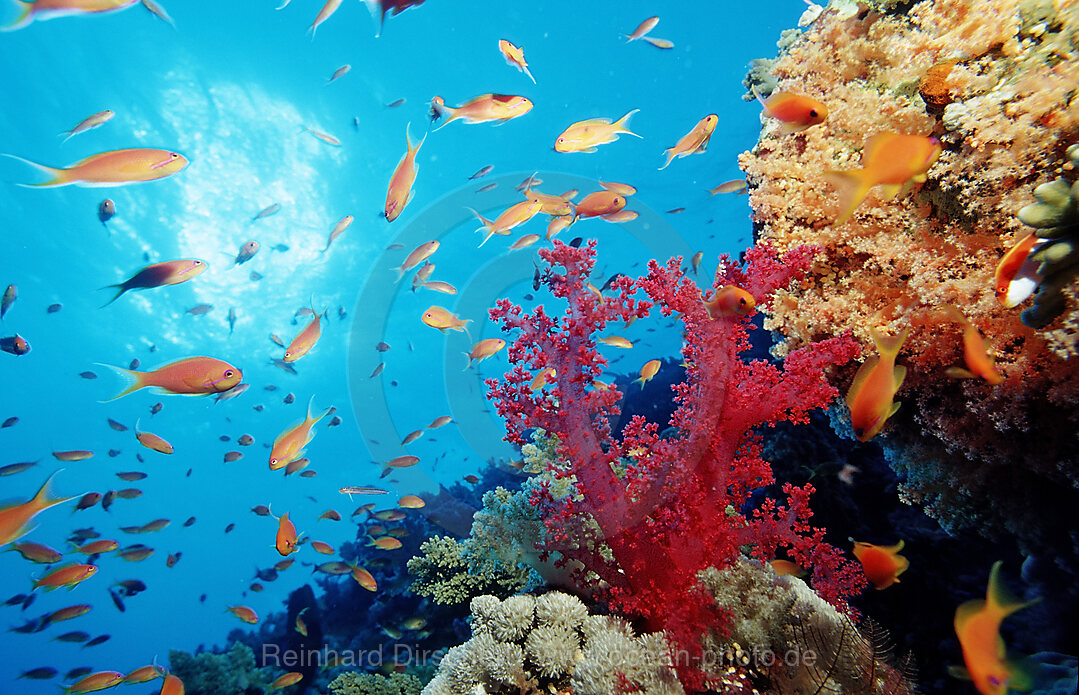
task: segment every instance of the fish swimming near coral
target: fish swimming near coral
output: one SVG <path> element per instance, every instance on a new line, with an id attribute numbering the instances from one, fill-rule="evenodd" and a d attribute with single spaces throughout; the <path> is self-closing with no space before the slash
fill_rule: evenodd
<path id="1" fill-rule="evenodd" d="M 907 330 L 894 337 L 880 333 L 876 328 L 871 328 L 871 334 L 879 354 L 865 360 L 857 372 L 846 396 L 846 402 L 850 410 L 852 427 L 857 440 L 866 442 L 880 432 L 886 422 L 900 408 L 900 403 L 893 400 L 894 396 L 901 387 L 906 374 L 906 367 L 895 365 L 895 360 L 907 336 Z"/>
<path id="2" fill-rule="evenodd" d="M 894 198 L 914 183 L 925 182 L 928 172 L 942 152 L 940 141 L 933 137 L 886 132 L 876 134 L 866 141 L 862 154 L 863 168 L 849 171 L 827 171 L 824 176 L 839 188 L 841 213 L 834 224 L 842 224 L 848 221 L 871 189 L 876 186 L 884 186 L 883 196 L 887 201 Z"/>
<path id="3" fill-rule="evenodd" d="M 899 581 L 898 577 L 909 568 L 909 563 L 907 559 L 898 553 L 904 548 L 904 543 L 901 539 L 898 544 L 891 546 L 880 546 L 863 542 L 854 542 L 853 552 L 860 562 L 867 577 L 877 590 L 882 590 Z"/>
<path id="4" fill-rule="evenodd" d="M 99 187 L 118 186 L 166 178 L 183 170 L 190 163 L 184 156 L 176 152 L 161 149 L 134 148 L 109 151 L 93 155 L 65 168 L 57 168 L 39 164 L 13 155 L 3 155 L 27 164 L 52 177 L 45 182 L 19 185 L 34 188 L 52 188 L 70 185 L 77 185 L 85 187 Z"/>

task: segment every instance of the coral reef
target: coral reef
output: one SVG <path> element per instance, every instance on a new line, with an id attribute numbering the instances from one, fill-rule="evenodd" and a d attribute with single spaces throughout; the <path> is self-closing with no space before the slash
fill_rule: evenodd
<path id="1" fill-rule="evenodd" d="M 471 538 L 461 541 L 445 536 L 434 536 L 423 543 L 419 549 L 422 554 L 409 559 L 407 564 L 408 572 L 416 577 L 411 587 L 413 592 L 421 596 L 430 596 L 435 603 L 444 604 L 467 603 L 474 595 L 493 594 L 503 597 L 511 596 L 528 584 L 528 573 L 513 563 L 498 560 L 492 555 L 498 551 L 494 546 L 481 552 L 475 552 L 476 541 Z M 505 492 L 501 487 L 498 491 Z"/>
<path id="2" fill-rule="evenodd" d="M 271 676 L 256 667 L 255 655 L 251 648 L 241 643 L 234 643 L 229 651 L 221 653 L 202 652 L 194 655 L 180 651 L 169 651 L 169 670 L 183 681 L 186 693 L 190 695 L 262 695 L 272 680 Z"/>
<path id="3" fill-rule="evenodd" d="M 400 673 L 393 673 L 388 676 L 383 675 L 352 672 L 346 672 L 341 674 L 329 684 L 329 690 L 332 695 L 417 695 L 423 690 L 423 685 L 415 675 Z"/>
<path id="4" fill-rule="evenodd" d="M 971 526 L 988 535 L 1012 533 L 1028 553 L 1050 553 L 1066 572 L 1079 568 L 1076 544 L 1067 529 L 1034 510 L 1071 508 L 1079 504 L 1079 408 L 1079 369 L 1063 357 L 1076 354 L 1079 343 L 1079 305 L 1075 275 L 1045 294 L 1064 298 L 1060 316 L 1039 330 L 1023 324 L 1020 308 L 1006 309 L 996 301 L 992 274 L 1004 251 L 1030 232 L 1018 212 L 1034 201 L 1037 187 L 1054 179 L 1075 179 L 1074 166 L 1064 154 L 1079 138 L 1079 60 L 1079 4 L 1010 0 L 941 0 L 915 3 L 906 14 L 824 12 L 774 63 L 772 71 L 781 89 L 821 99 L 831 111 L 827 121 L 796 135 L 781 135 L 769 124 L 755 148 L 739 157 L 747 177 L 758 238 L 783 250 L 810 243 L 820 246 L 808 281 L 777 290 L 766 326 L 780 337 L 776 355 L 848 331 L 864 346 L 870 346 L 869 328 L 911 329 L 899 361 L 908 367 L 901 408 L 880 437 L 896 470 L 906 477 L 900 493 L 952 530 Z M 856 168 L 865 138 L 881 131 L 938 136 L 944 149 L 919 191 L 894 199 L 872 191 L 848 223 L 835 225 L 839 198 L 823 175 L 827 170 Z M 942 315 L 944 304 L 958 305 L 986 338 L 1005 382 L 992 388 L 980 381 L 952 381 L 943 376 L 946 367 L 963 362 L 962 327 Z M 927 90 L 934 105 L 918 93 Z"/>
<path id="5" fill-rule="evenodd" d="M 576 597 L 558 592 L 551 592 L 540 596 L 517 595 L 500 602 L 495 596 L 479 596 L 472 600 L 473 636 L 465 643 L 449 650 L 442 660 L 437 675 L 423 690 L 424 695 L 459 695 L 463 693 L 502 693 L 527 694 L 571 691 L 579 695 L 608 695 L 615 692 L 632 692 L 644 695 L 672 695 L 683 692 L 671 667 L 668 645 L 661 634 L 636 635 L 628 624 L 618 618 L 589 614 L 584 604 Z"/>
<path id="6" fill-rule="evenodd" d="M 594 265 L 595 243 L 579 250 L 556 242 L 553 249 L 539 252 L 550 267 L 542 277 L 555 295 L 569 304 L 563 319 L 552 317 L 540 306 L 530 316 L 504 299 L 490 313 L 507 330 L 521 331 L 507 352 L 514 367 L 502 380 L 488 380 L 491 395 L 507 422 L 508 440 L 523 445 L 526 431 L 538 427 L 558 439 L 557 453 L 548 470 L 563 486 L 543 485 L 532 495 L 546 528 L 542 549 L 572 571 L 579 591 L 590 591 L 624 614 L 643 617 L 648 630 L 665 630 L 668 638 L 690 654 L 699 653 L 702 631 L 722 623 L 721 610 L 699 590 L 697 572 L 710 566 L 721 567 L 736 558 L 740 546 L 749 546 L 756 557 L 770 561 L 780 547 L 813 572 L 813 588 L 838 605 L 865 585 L 862 573 L 824 541 L 824 531 L 809 525 L 811 487 L 783 486 L 786 503 L 753 494 L 774 482 L 768 464 L 760 458 L 760 440 L 754 429 L 781 421 L 804 422 L 808 411 L 831 403 L 837 393 L 823 377 L 830 365 L 845 363 L 858 353 L 849 337 L 839 337 L 789 354 L 781 369 L 764 361 L 745 362 L 738 356 L 748 348 L 749 320 L 737 314 L 711 319 L 699 288 L 683 275 L 677 258 L 662 267 L 652 261 L 648 275 L 635 281 L 623 276 L 613 284 L 612 294 L 599 298 L 584 287 Z M 654 303 L 666 317 L 677 313 L 685 327 L 686 380 L 674 388 L 678 408 L 671 420 L 673 435 L 660 439 L 657 425 L 635 417 L 616 440 L 608 423 L 618 416 L 618 390 L 595 382 L 606 362 L 595 350 L 594 334 L 613 321 L 646 317 Z M 767 306 L 772 291 L 795 280 L 808 264 L 812 249 L 794 249 L 780 258 L 766 246 L 747 250 L 745 269 L 723 257 L 713 287 L 738 286 Z M 530 389 L 534 372 L 554 367 L 557 376 L 540 391 Z M 698 682 L 701 674 L 688 662 L 677 665 L 684 686 Z M 648 301 L 633 298 L 638 286 L 648 294 Z"/>

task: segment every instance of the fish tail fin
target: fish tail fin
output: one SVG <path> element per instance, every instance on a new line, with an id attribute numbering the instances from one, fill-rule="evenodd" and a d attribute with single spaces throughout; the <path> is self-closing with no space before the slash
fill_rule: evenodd
<path id="1" fill-rule="evenodd" d="M 996 561 L 992 567 L 986 592 L 986 603 L 988 608 L 1001 616 L 1001 619 L 1017 611 L 1036 603 L 1037 599 L 1033 601 L 1022 601 L 1011 593 L 1000 577 L 1002 561 Z"/>
<path id="2" fill-rule="evenodd" d="M 456 109 L 446 106 L 443 99 L 439 96 L 434 96 L 430 103 L 430 116 L 432 121 L 445 117 L 448 119 L 439 128 L 443 127 L 453 120 L 456 113 Z"/>
<path id="3" fill-rule="evenodd" d="M 416 146 L 413 148 L 409 133 L 410 123 L 406 124 L 406 147 L 408 154 L 413 155 L 421 148 L 425 141 L 429 130 L 424 133 L 424 135 Z"/>
<path id="4" fill-rule="evenodd" d="M 757 90 L 756 85 L 751 86 L 751 91 L 757 100 L 761 105 L 767 115 L 774 117 L 764 100 L 761 96 Z"/>
<path id="5" fill-rule="evenodd" d="M 116 293 L 110 300 L 99 308 L 105 308 L 114 302 L 127 291 L 122 282 L 119 284 L 113 284 L 98 288 L 103 290 L 108 289 L 118 288 Z"/>
<path id="6" fill-rule="evenodd" d="M 666 169 L 675 157 L 674 149 L 673 147 L 665 150 L 664 154 L 666 155 L 667 159 L 664 165 L 658 168 L 658 170 L 662 170 Z"/>
<path id="7" fill-rule="evenodd" d="M 831 170 L 824 173 L 825 177 L 839 189 L 842 212 L 834 224 L 842 224 L 848 221 L 868 193 L 872 185 L 861 170 L 845 171 L 839 171 Z"/>
<path id="8" fill-rule="evenodd" d="M 466 334 L 469 338 L 470 342 L 472 340 L 467 324 L 474 321 L 471 319 L 466 319 L 458 323 L 460 327 Z"/>
<path id="9" fill-rule="evenodd" d="M 964 326 L 969 325 L 970 321 L 958 308 L 951 304 L 945 304 L 942 308 L 943 311 L 948 318 L 957 322 Z"/>
<path id="10" fill-rule="evenodd" d="M 628 134 L 640 138 L 641 136 L 629 130 L 629 122 L 632 116 L 639 112 L 640 109 L 633 109 L 627 113 L 621 118 L 616 121 L 613 125 L 617 133 L 618 132 Z"/>
<path id="11" fill-rule="evenodd" d="M 886 357 L 893 359 L 897 356 L 908 335 L 908 330 L 904 329 L 898 336 L 892 336 L 881 333 L 875 326 L 871 331 L 872 338 L 882 359 Z"/>
<path id="12" fill-rule="evenodd" d="M 19 16 L 11 23 L 0 28 L 0 31 L 12 31 L 20 29 L 24 27 L 33 21 L 33 15 L 34 3 L 23 0 L 14 0 L 19 12 Z"/>
<path id="13" fill-rule="evenodd" d="M 149 385 L 145 380 L 146 373 L 122 368 L 101 363 L 95 363 L 95 365 L 108 368 L 113 370 L 118 374 L 129 379 L 133 379 L 133 383 L 128 387 L 115 396 L 102 402 L 107 402 L 119 399 Z"/>
<path id="14" fill-rule="evenodd" d="M 364 0 L 364 2 L 371 14 L 376 24 L 376 29 L 375 38 L 379 38 L 383 27 L 385 12 L 382 8 L 379 0 Z"/>
<path id="15" fill-rule="evenodd" d="M 474 360 L 469 352 L 462 351 L 462 354 L 468 358 L 468 363 L 462 371 L 467 371 L 471 367 Z"/>
<path id="16" fill-rule="evenodd" d="M 62 497 L 55 497 L 52 492 L 51 487 L 51 482 L 63 469 L 58 469 L 51 474 L 43 484 L 32 500 L 34 507 L 41 511 L 68 501 L 78 496 Z"/>
<path id="17" fill-rule="evenodd" d="M 63 169 L 46 166 L 11 154 L 2 154 L 1 156 L 11 158 L 28 165 L 53 178 L 41 183 L 31 184 L 16 184 L 24 187 L 41 188 L 58 187 L 70 183 L 67 177 L 67 171 Z"/>

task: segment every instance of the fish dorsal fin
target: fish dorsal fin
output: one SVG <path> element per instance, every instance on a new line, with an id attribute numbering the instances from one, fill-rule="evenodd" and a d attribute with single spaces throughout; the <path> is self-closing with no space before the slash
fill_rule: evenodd
<path id="1" fill-rule="evenodd" d="M 586 126 L 609 125 L 613 122 L 608 118 L 594 118 L 592 119 L 587 119 L 579 122 L 575 125 L 582 126 Z"/>
<path id="2" fill-rule="evenodd" d="M 893 370 L 893 384 L 894 392 L 897 392 L 901 388 L 907 372 L 907 367 L 900 365 L 896 365 Z"/>
<path id="3" fill-rule="evenodd" d="M 862 154 L 862 160 L 863 166 L 873 159 L 881 149 L 894 135 L 890 133 L 877 133 L 868 139 L 865 143 Z"/>

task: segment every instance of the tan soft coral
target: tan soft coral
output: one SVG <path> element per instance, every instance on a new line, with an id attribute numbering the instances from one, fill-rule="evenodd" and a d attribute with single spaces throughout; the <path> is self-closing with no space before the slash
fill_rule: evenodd
<path id="1" fill-rule="evenodd" d="M 1032 230 L 1014 217 L 1019 209 L 1033 201 L 1033 187 L 1059 176 L 1065 147 L 1079 139 L 1079 2 L 1058 7 L 1051 22 L 1032 22 L 1022 13 L 1031 0 L 940 0 L 918 3 L 905 17 L 872 13 L 846 19 L 826 11 L 772 67 L 780 89 L 813 96 L 829 105 L 829 120 L 802 133 L 783 136 L 768 122 L 757 146 L 739 159 L 751 185 L 751 204 L 760 239 L 784 249 L 803 243 L 821 247 L 813 279 L 778 295 L 765 326 L 781 335 L 778 354 L 850 329 L 872 355 L 869 327 L 884 325 L 893 333 L 905 326 L 913 329 L 899 360 L 910 368 L 900 398 L 906 403 L 889 427 L 908 450 L 936 456 L 937 479 L 910 482 L 907 497 L 924 502 L 932 486 L 965 485 L 978 476 L 977 465 L 1026 466 L 1047 485 L 1062 482 L 1074 490 L 1079 393 L 1077 365 L 1060 357 L 1079 352 L 1079 303 L 1073 288 L 1068 312 L 1044 331 L 1036 332 L 1020 322 L 1021 307 L 1006 310 L 995 301 L 992 274 L 1003 252 Z M 822 173 L 859 167 L 866 138 L 887 131 L 939 137 L 945 149 L 924 183 L 907 195 L 888 201 L 874 188 L 847 224 L 835 225 L 839 197 Z M 963 362 L 960 327 L 942 314 L 942 305 L 958 305 L 984 335 L 1007 382 L 992 389 L 981 381 L 955 382 L 944 377 L 944 368 Z M 929 111 L 917 89 L 928 71 L 947 62 L 952 69 L 936 74 L 951 103 Z M 1055 407 L 1030 407 L 1052 392 Z M 1031 423 L 1032 413 L 1051 422 Z"/>

